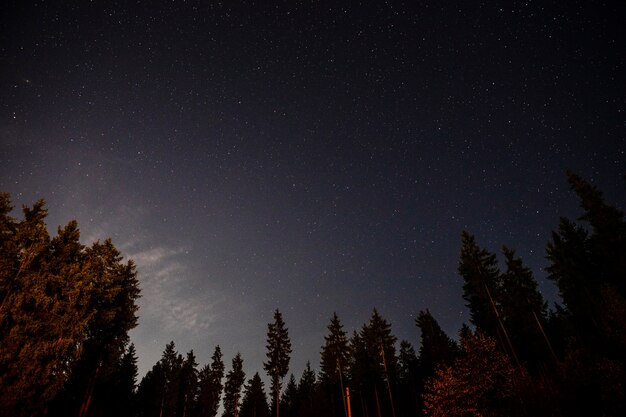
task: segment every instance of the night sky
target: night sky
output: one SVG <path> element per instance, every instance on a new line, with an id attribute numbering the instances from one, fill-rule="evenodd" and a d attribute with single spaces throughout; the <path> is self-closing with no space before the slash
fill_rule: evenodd
<path id="1" fill-rule="evenodd" d="M 267 328 L 276 307 L 282 311 L 293 343 L 291 369 L 298 377 L 308 359 L 316 369 L 330 316 L 336 311 L 349 334 L 368 320 L 374 307 L 391 323 L 394 335 L 419 347 L 419 332 L 413 320 L 421 309 L 428 308 L 452 337 L 468 317 L 457 272 L 462 229 L 472 232 L 480 245 L 497 252 L 503 243 L 514 248 L 535 273 L 546 299 L 556 301 L 558 292 L 545 278 L 545 245 L 561 214 L 575 219 L 581 212 L 565 178 L 568 167 L 602 188 L 608 201 L 625 209 L 626 137 L 626 4 L 583 1 L 450 2 L 441 0 L 396 2 L 284 1 L 237 2 L 15 1 L 1 7 L 0 74 L 0 190 L 10 192 L 16 207 L 46 198 L 50 230 L 77 218 L 85 244 L 110 236 L 123 254 L 137 263 L 142 291 L 139 325 L 131 334 L 138 351 L 141 376 L 159 359 L 167 341 L 174 340 L 181 354 L 193 348 L 201 365 L 208 361 L 215 345 L 220 343 L 228 369 L 235 353 L 241 350 L 247 375 L 262 371 Z"/>

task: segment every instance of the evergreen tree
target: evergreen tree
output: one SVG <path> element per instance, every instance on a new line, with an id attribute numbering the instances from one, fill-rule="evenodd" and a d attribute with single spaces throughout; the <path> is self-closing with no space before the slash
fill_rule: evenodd
<path id="1" fill-rule="evenodd" d="M 490 335 L 495 336 L 501 331 L 498 321 L 497 301 L 500 295 L 501 285 L 500 273 L 497 264 L 496 255 L 481 248 L 476 244 L 475 237 L 463 230 L 461 254 L 458 270 L 464 281 L 463 290 L 463 296 L 470 311 L 470 322 L 483 331 Z"/>
<path id="2" fill-rule="evenodd" d="M 419 398 L 418 390 L 419 376 L 419 362 L 413 347 L 407 340 L 401 340 L 398 358 L 398 398 L 397 402 L 398 406 L 397 415 L 402 416 L 407 416 L 414 415 L 419 406 L 418 400 Z"/>
<path id="3" fill-rule="evenodd" d="M 514 369 L 507 356 L 497 348 L 495 340 L 479 331 L 475 336 L 467 331 L 461 339 L 462 357 L 455 360 L 453 366 L 443 366 L 436 371 L 436 377 L 427 381 L 425 399 L 427 416 L 439 417 L 484 416 L 511 416 L 520 415 L 521 409 L 515 398 L 514 382 L 516 377 Z"/>
<path id="4" fill-rule="evenodd" d="M 136 392 L 138 371 L 137 364 L 137 358 L 134 344 L 130 344 L 128 348 L 120 360 L 117 374 L 115 380 L 115 385 L 117 388 L 117 394 L 113 400 L 118 403 L 116 416 L 125 417 L 130 417 L 135 415 L 136 409 Z"/>
<path id="5" fill-rule="evenodd" d="M 348 368 L 348 362 L 350 354 L 348 338 L 336 313 L 334 313 L 328 328 L 329 334 L 324 337 L 325 343 L 322 347 L 320 365 L 321 369 L 320 374 L 320 380 L 327 383 L 338 383 L 345 377 L 345 373 Z"/>
<path id="6" fill-rule="evenodd" d="M 441 365 L 450 365 L 458 354 L 458 347 L 454 341 L 443 331 L 437 321 L 428 310 L 420 311 L 416 320 L 417 325 L 421 331 L 421 344 L 419 352 L 419 365 L 421 377 L 425 379 L 432 377 L 437 367 Z"/>
<path id="7" fill-rule="evenodd" d="M 298 388 L 296 380 L 294 375 L 290 373 L 290 376 L 281 397 L 280 407 L 282 417 L 296 417 L 299 405 Z"/>
<path id="8" fill-rule="evenodd" d="M 316 392 L 316 377 L 315 373 L 311 368 L 310 363 L 308 360 L 298 384 L 297 396 L 299 404 L 297 410 L 300 417 L 311 415 L 314 409 L 314 400 Z"/>
<path id="9" fill-rule="evenodd" d="M 145 376 L 139 386 L 137 395 L 138 405 L 141 416 L 150 417 L 177 417 L 177 412 L 181 390 L 180 391 L 181 373 L 184 361 L 183 357 L 176 351 L 175 344 L 172 340 L 166 347 L 161 358 Z"/>
<path id="10" fill-rule="evenodd" d="M 268 324 L 267 343 L 267 362 L 264 362 L 264 368 L 271 379 L 271 387 L 274 411 L 275 417 L 280 417 L 280 397 L 282 380 L 288 371 L 291 351 L 291 343 L 288 335 L 288 331 L 282 318 L 280 311 L 276 309 L 274 315 L 274 322 Z"/>
<path id="11" fill-rule="evenodd" d="M 545 330 L 547 315 L 547 307 L 542 295 L 537 288 L 537 283 L 534 278 L 531 270 L 524 266 L 521 259 L 515 256 L 515 252 L 505 246 L 503 250 L 507 270 L 502 277 L 501 306 L 504 325 L 508 333 L 513 347 L 519 359 L 535 370 L 542 363 L 548 363 L 550 359 L 551 347 L 545 334 Z"/>
<path id="12" fill-rule="evenodd" d="M 179 380 L 179 391 L 176 412 L 176 416 L 181 417 L 185 417 L 190 415 L 192 410 L 196 409 L 196 402 L 198 394 L 198 375 L 196 358 L 193 351 L 189 351 L 186 356 L 181 368 Z"/>
<path id="13" fill-rule="evenodd" d="M 240 413 L 240 417 L 269 417 L 270 413 L 266 394 L 264 390 L 264 385 L 258 373 L 258 371 L 248 382 L 244 389 L 244 396 L 242 402 Z"/>
<path id="14" fill-rule="evenodd" d="M 211 365 L 207 364 L 199 373 L 199 392 L 195 415 L 197 416 L 216 417 L 223 387 L 222 382 L 224 375 L 224 364 L 222 360 L 222 355 L 220 347 L 216 345 L 212 358 Z"/>
<path id="15" fill-rule="evenodd" d="M 146 374 L 142 379 L 137 390 L 137 408 L 139 417 L 158 417 L 162 415 L 165 402 L 165 398 L 167 385 L 167 381 L 164 368 L 162 362 L 158 361 Z"/>
<path id="16" fill-rule="evenodd" d="M 320 365 L 320 378 L 321 388 L 324 392 L 330 408 L 333 415 L 346 414 L 344 400 L 344 388 L 348 382 L 346 378 L 349 365 L 350 355 L 349 341 L 341 323 L 336 313 L 333 313 L 328 329 L 328 333 L 324 338 L 325 343 L 322 347 Z"/>
<path id="17" fill-rule="evenodd" d="M 232 360 L 232 368 L 226 376 L 226 380 L 224 390 L 224 410 L 223 417 L 238 417 L 240 404 L 241 392 L 242 387 L 245 381 L 245 374 L 243 370 L 243 360 L 239 352 Z"/>
<path id="18" fill-rule="evenodd" d="M 351 340 L 351 349 L 353 353 L 350 369 L 352 388 L 359 392 L 363 405 L 363 414 L 368 414 L 369 410 L 384 410 L 392 415 L 394 411 L 393 395 L 392 391 L 396 384 L 397 359 L 395 352 L 395 344 L 397 339 L 392 335 L 390 324 L 374 309 L 369 322 L 363 326 L 360 332 L 354 334 Z"/>
<path id="19" fill-rule="evenodd" d="M 47 407 L 51 416 L 55 409 L 64 409 L 59 399 L 63 396 L 68 404 L 67 411 L 84 414 L 91 400 L 97 377 L 108 378 L 113 371 L 128 341 L 128 331 L 136 325 L 136 300 L 139 294 L 134 263 L 123 264 L 121 256 L 110 241 L 85 248 L 79 241 L 80 232 L 74 220 L 58 230 L 58 235 L 50 240 L 44 220 L 47 214 L 43 200 L 23 209 L 24 220 L 18 221 L 9 216 L 11 209 L 9 196 L 3 193 L 0 197 L 0 221 L 1 235 L 0 270 L 0 386 L 0 412 L 15 416 L 35 414 Z"/>

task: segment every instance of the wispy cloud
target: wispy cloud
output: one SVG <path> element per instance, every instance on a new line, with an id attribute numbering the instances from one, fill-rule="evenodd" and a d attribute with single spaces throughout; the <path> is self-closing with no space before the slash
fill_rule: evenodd
<path id="1" fill-rule="evenodd" d="M 182 331 L 190 333 L 206 332 L 215 318 L 215 294 L 211 294 L 212 303 L 207 302 L 209 298 L 209 292 L 207 288 L 202 287 L 188 266 L 179 258 L 184 257 L 186 251 L 184 247 L 171 248 L 160 246 L 129 255 L 136 263 L 139 272 L 142 291 L 142 297 L 140 301 L 140 315 L 142 321 L 175 334 Z"/>

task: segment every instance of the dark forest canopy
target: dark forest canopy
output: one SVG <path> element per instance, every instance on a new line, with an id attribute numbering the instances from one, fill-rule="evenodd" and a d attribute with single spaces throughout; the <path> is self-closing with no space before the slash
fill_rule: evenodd
<path id="1" fill-rule="evenodd" d="M 562 303 L 549 310 L 532 273 L 510 247 L 503 247 L 499 264 L 498 255 L 481 246 L 470 232 L 462 231 L 458 271 L 463 284 L 463 297 L 470 312 L 470 322 L 463 325 L 458 338 L 446 334 L 428 310 L 420 311 L 415 322 L 422 338 L 418 351 L 406 341 L 398 341 L 389 323 L 375 308 L 366 324 L 350 333 L 335 313 L 329 320 L 327 335 L 320 342 L 320 373 L 316 373 L 308 363 L 301 377 L 289 373 L 291 346 L 287 325 L 278 309 L 268 326 L 266 371 L 271 383 L 269 394 L 258 372 L 246 380 L 238 353 L 227 371 L 218 345 L 209 364 L 200 367 L 192 350 L 183 356 L 171 341 L 165 348 L 162 357 L 139 382 L 134 345 L 129 344 L 128 331 L 137 324 L 138 281 L 133 261 L 122 262 L 122 256 L 109 239 L 86 247 L 80 243 L 78 226 L 74 220 L 50 237 L 44 221 L 47 213 L 43 200 L 23 209 L 23 220 L 13 219 L 9 195 L 0 194 L 0 415 L 13 416 L 49 415 L 178 417 L 223 415 L 228 416 L 353 416 L 456 416 L 479 415 L 537 416 L 620 415 L 626 407 L 624 392 L 626 381 L 626 225 L 622 211 L 606 203 L 600 191 L 580 177 L 568 171 L 569 184 L 580 200 L 582 215 L 576 220 L 562 218 L 546 247 L 549 277 L 559 289 Z"/>

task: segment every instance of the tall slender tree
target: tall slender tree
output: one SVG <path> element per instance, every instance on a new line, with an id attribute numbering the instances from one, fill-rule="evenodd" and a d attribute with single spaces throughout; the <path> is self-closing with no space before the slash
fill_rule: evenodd
<path id="1" fill-rule="evenodd" d="M 271 380 L 271 388 L 274 412 L 276 417 L 280 417 L 280 397 L 282 380 L 288 371 L 291 351 L 291 343 L 289 338 L 288 331 L 283 320 L 282 315 L 277 308 L 274 314 L 274 322 L 268 324 L 267 343 L 267 362 L 264 362 L 264 368 L 267 372 Z"/>
<path id="2" fill-rule="evenodd" d="M 503 321 L 511 339 L 511 343 L 520 359 L 532 369 L 550 360 L 553 350 L 545 332 L 547 316 L 547 305 L 538 289 L 538 284 L 534 278 L 531 270 L 523 265 L 521 258 L 515 256 L 515 251 L 505 246 L 502 250 L 505 258 L 506 270 L 502 277 L 501 305 Z"/>
<path id="3" fill-rule="evenodd" d="M 212 357 L 212 361 L 210 365 L 208 364 L 203 367 L 199 374 L 199 391 L 197 404 L 195 414 L 197 416 L 216 417 L 223 388 L 222 380 L 225 372 L 220 346 L 216 346 Z"/>
<path id="4" fill-rule="evenodd" d="M 463 290 L 463 296 L 470 311 L 470 322 L 483 331 L 492 336 L 497 335 L 500 331 L 500 325 L 498 321 L 498 306 L 497 301 L 500 295 L 501 287 L 501 278 L 497 263 L 496 255 L 478 246 L 474 236 L 463 230 L 460 261 L 458 271 L 464 281 Z"/>
<path id="5" fill-rule="evenodd" d="M 420 371 L 424 379 L 432 377 L 436 368 L 440 365 L 444 364 L 448 365 L 454 360 L 458 353 L 458 347 L 454 341 L 445 333 L 428 309 L 420 311 L 416 320 L 416 324 L 421 331 L 421 345 L 419 351 L 419 361 Z"/>
<path id="6" fill-rule="evenodd" d="M 241 394 L 242 387 L 245 381 L 245 374 L 243 370 L 243 360 L 240 353 L 237 353 L 232 362 L 232 368 L 226 376 L 226 379 L 224 391 L 224 410 L 223 417 L 238 417 L 239 413 Z"/>

